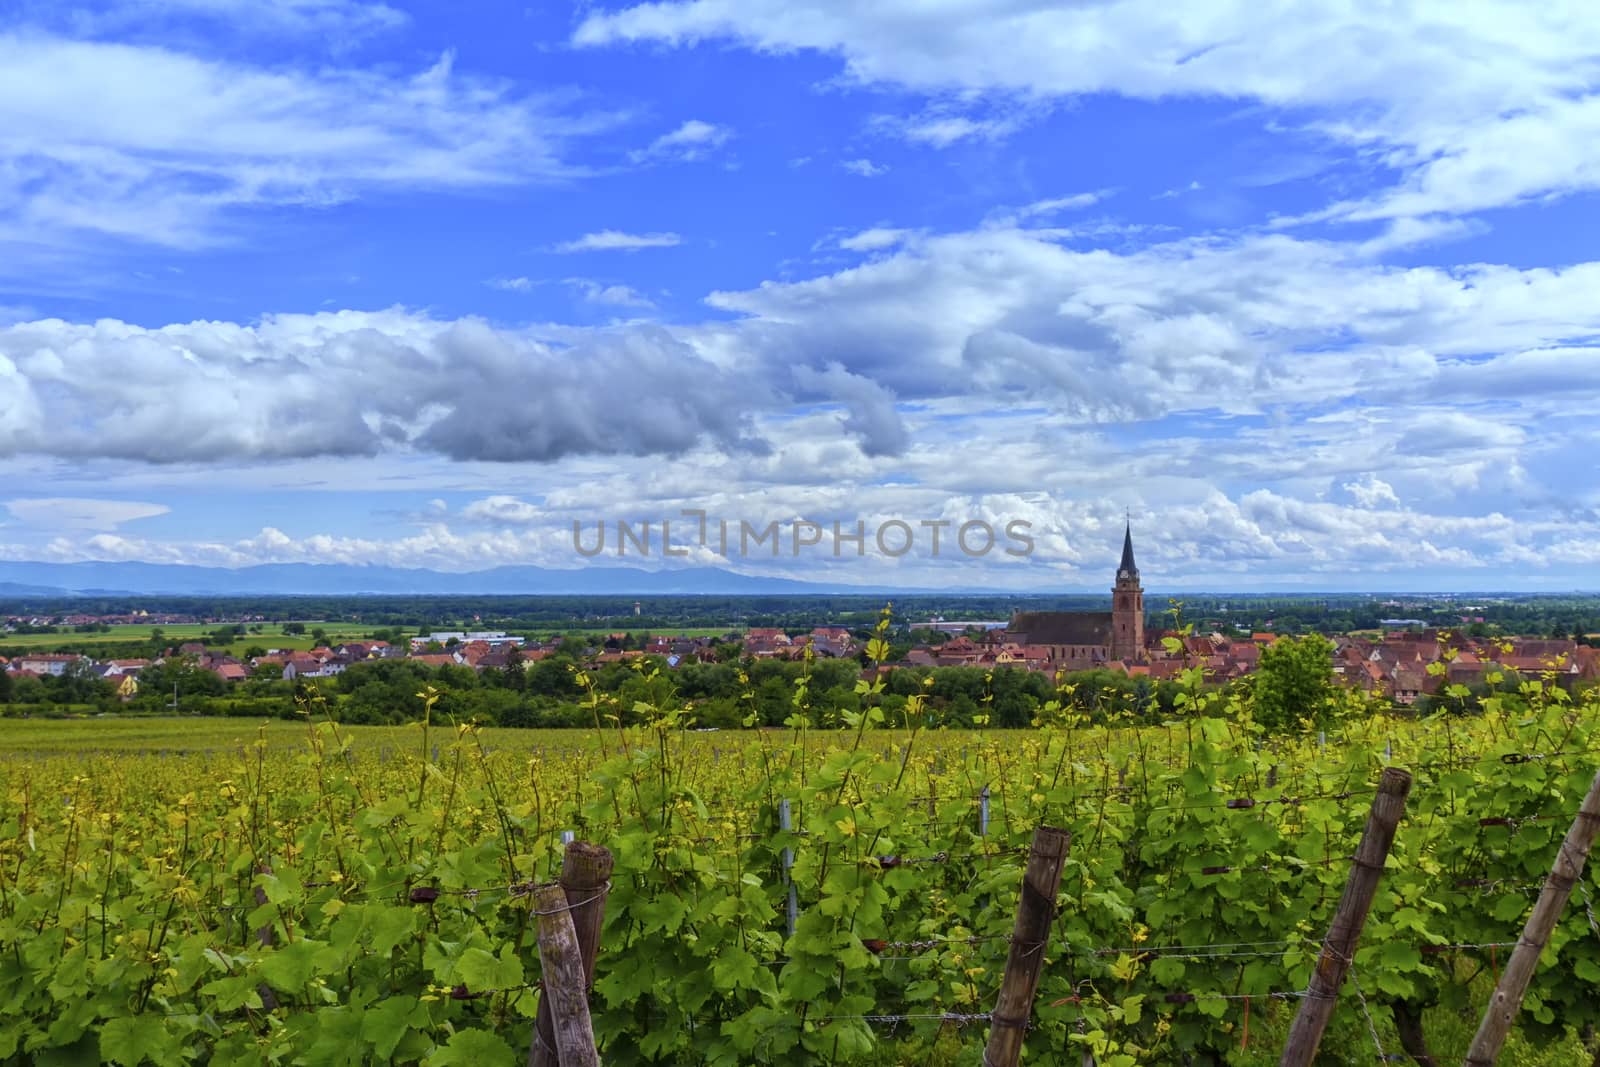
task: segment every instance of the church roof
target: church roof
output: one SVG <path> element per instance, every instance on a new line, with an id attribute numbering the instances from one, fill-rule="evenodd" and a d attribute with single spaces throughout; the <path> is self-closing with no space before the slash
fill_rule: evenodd
<path id="1" fill-rule="evenodd" d="M 1121 560 L 1118 570 L 1119 576 L 1125 574 L 1138 578 L 1138 569 L 1135 562 L 1131 537 L 1131 522 L 1125 529 L 1125 537 Z"/>
<path id="2" fill-rule="evenodd" d="M 1109 612 L 1069 612 L 1037 611 L 1039 612 L 1015 612 L 1007 629 L 1011 639 L 1021 644 L 1036 645 L 1110 645 L 1113 628 L 1113 615 Z"/>

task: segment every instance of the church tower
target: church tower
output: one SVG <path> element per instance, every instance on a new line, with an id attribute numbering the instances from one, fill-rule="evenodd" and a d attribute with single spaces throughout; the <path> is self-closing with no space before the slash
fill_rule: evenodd
<path id="1" fill-rule="evenodd" d="M 1111 657 L 1133 663 L 1145 662 L 1145 652 L 1143 592 L 1131 542 L 1131 522 L 1125 529 L 1124 547 L 1113 590 Z"/>

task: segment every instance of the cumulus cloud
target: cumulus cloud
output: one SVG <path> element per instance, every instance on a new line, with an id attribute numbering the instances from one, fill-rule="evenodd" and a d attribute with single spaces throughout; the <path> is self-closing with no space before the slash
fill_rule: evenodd
<path id="1" fill-rule="evenodd" d="M 462 509 L 461 515 L 466 520 L 511 525 L 527 525 L 549 519 L 549 515 L 537 506 L 510 495 L 497 494 L 471 502 Z"/>
<path id="2" fill-rule="evenodd" d="M 1512 0 L 1475 4 L 1420 0 L 1403 8 L 1326 0 L 1269 10 L 1243 0 L 1209 4 L 1202 19 L 1183 6 L 1147 0 L 1062 5 L 1044 0 L 984 0 L 930 10 L 916 0 L 862 4 L 839 0 L 663 0 L 589 12 L 573 33 L 574 42 L 587 47 L 646 40 L 684 47 L 702 41 L 728 41 L 766 52 L 816 51 L 840 57 L 848 78 L 930 94 L 1000 94 L 1021 100 L 1109 93 L 1140 99 L 1208 97 L 1256 101 L 1283 109 L 1321 136 L 1367 154 L 1400 177 L 1394 190 L 1339 206 L 1332 215 L 1352 219 L 1459 212 L 1600 187 L 1600 101 L 1593 58 L 1600 53 L 1600 23 L 1583 4 L 1545 6 L 1535 19 Z M 974 133 L 958 116 L 930 126 L 930 136 L 949 143 Z"/>
<path id="3" fill-rule="evenodd" d="M 670 132 L 662 135 L 643 149 L 630 153 L 630 158 L 635 162 L 670 161 L 689 162 L 703 159 L 732 138 L 732 129 L 692 118 Z"/>
<path id="4" fill-rule="evenodd" d="M 633 288 L 622 284 L 598 282 L 587 278 L 564 278 L 564 283 L 575 290 L 585 302 L 602 305 L 641 309 L 651 309 L 655 307 L 654 302 Z"/>
<path id="5" fill-rule="evenodd" d="M 886 165 L 876 163 L 869 159 L 860 158 L 841 162 L 840 167 L 847 172 L 865 178 L 877 177 L 887 173 L 890 168 Z"/>
<path id="6" fill-rule="evenodd" d="M 875 252 L 891 248 L 903 242 L 913 231 L 902 229 L 882 227 L 873 227 L 839 240 L 837 245 L 844 250 L 859 252 Z"/>
<path id="7" fill-rule="evenodd" d="M 1174 574 L 1225 576 L 1238 561 L 1261 561 L 1259 576 L 1310 576 L 1426 565 L 1474 569 L 1514 561 L 1515 545 L 1574 539 L 1600 496 L 1571 398 L 1600 396 L 1598 263 L 1553 269 L 1388 267 L 1355 246 L 1270 233 L 1171 241 L 1122 252 L 1077 249 L 1056 230 L 1023 228 L 1013 220 L 950 234 L 865 232 L 842 239 L 874 256 L 809 278 L 711 294 L 712 315 L 693 323 L 511 329 L 399 310 L 268 317 L 252 325 L 200 321 L 153 329 L 109 320 L 84 325 L 47 320 L 0 326 L 0 459 L 17 466 L 68 458 L 72 468 L 115 460 L 208 464 L 275 459 L 286 478 L 327 467 L 302 457 L 377 456 L 361 469 L 429 471 L 407 512 L 444 523 L 451 513 L 422 505 L 470 476 L 479 500 L 455 516 L 471 534 L 374 545 L 328 541 L 328 552 L 443 561 L 456 551 L 503 550 L 495 559 L 533 558 L 529 544 L 471 539 L 499 529 L 529 535 L 619 507 L 720 506 L 777 517 L 1024 507 L 1087 548 L 1040 553 L 1063 582 L 1096 565 L 1100 522 L 1127 505 L 1158 513 Z M 562 460 L 539 469 L 537 504 L 509 492 L 500 462 Z M 191 551 L 219 559 L 313 550 L 324 542 L 293 538 L 294 548 L 261 544 Z M 93 551 L 137 553 L 142 541 L 96 541 Z M 573 291 L 603 297 L 611 283 L 572 278 Z"/>
<path id="8" fill-rule="evenodd" d="M 708 437 L 731 449 L 759 448 L 746 419 L 767 392 L 760 380 L 718 370 L 663 330 L 597 331 L 575 345 L 557 347 L 471 319 L 445 322 L 400 310 L 273 316 L 254 326 L 201 322 L 152 330 L 110 320 L 84 326 L 49 320 L 0 329 L 0 376 L 15 386 L 0 393 L 0 453 L 135 459 L 159 463 L 375 454 L 387 450 L 418 450 L 460 459 L 549 461 L 567 455 L 675 454 Z M 333 385 L 360 380 L 361 389 Z"/>
<path id="9" fill-rule="evenodd" d="M 1045 232 L 994 226 L 897 245 L 886 231 L 846 237 L 847 247 L 889 253 L 837 273 L 709 296 L 711 306 L 734 317 L 692 325 L 550 330 L 552 341 L 470 319 L 446 321 L 403 310 L 272 316 L 255 325 L 200 322 L 149 329 L 109 320 L 85 326 L 48 319 L 0 328 L 0 453 L 139 458 L 167 463 L 230 455 L 269 458 L 417 450 L 463 459 L 547 460 L 569 455 L 675 455 L 705 439 L 734 450 L 763 447 L 748 419 L 795 402 L 836 401 L 851 407 L 851 431 L 877 455 L 901 452 L 907 441 L 886 414 L 900 404 L 963 396 L 990 407 L 1032 403 L 1079 422 L 1115 422 L 1202 411 L 1256 416 L 1278 405 L 1315 405 L 1352 397 L 1378 406 L 1495 393 L 1511 360 L 1540 382 L 1595 389 L 1593 350 L 1568 339 L 1600 334 L 1600 263 L 1556 271 L 1484 266 L 1459 271 L 1381 267 L 1347 247 L 1274 235 L 1170 242 L 1123 254 L 1074 250 Z M 1527 435 L 1500 419 L 1423 412 L 1396 446 L 1417 453 L 1521 446 Z M 617 306 L 642 306 L 643 297 L 623 285 L 570 278 L 584 298 Z M 360 390 L 327 387 L 352 375 L 373 382 Z"/>
<path id="10" fill-rule="evenodd" d="M 635 251 L 647 248 L 675 247 L 682 242 L 678 234 L 670 232 L 635 234 L 608 229 L 586 234 L 578 238 L 557 245 L 554 251 L 566 253 L 597 251 Z"/>
<path id="11" fill-rule="evenodd" d="M 888 520 L 959 523 L 978 518 L 998 527 L 1016 518 L 1028 522 L 1036 545 L 1031 556 L 1005 563 L 931 557 L 926 539 L 904 560 L 845 559 L 755 560 L 697 550 L 696 562 L 787 574 L 801 579 L 948 588 L 952 583 L 1027 590 L 1066 586 L 1102 590 L 1118 555 L 1125 506 L 1133 510 L 1136 541 L 1147 585 L 1158 588 L 1263 588 L 1385 587 L 1402 575 L 1433 575 L 1433 586 L 1511 566 L 1535 579 L 1560 582 L 1567 568 L 1595 564 L 1600 525 L 1593 517 L 1568 522 L 1519 521 L 1499 512 L 1475 516 L 1394 507 L 1309 501 L 1268 489 L 1229 493 L 1211 487 L 1176 499 L 1133 492 L 1117 500 L 1034 493 L 949 493 L 913 486 L 856 483 L 838 491 L 812 485 L 739 502 L 661 500 L 629 510 L 631 519 L 681 518 L 676 503 L 704 505 L 709 517 L 789 522 L 799 515 L 826 525 L 864 521 L 869 531 Z M 572 566 L 571 517 L 621 516 L 614 506 L 582 513 L 556 502 L 545 515 L 517 497 L 497 496 L 474 502 L 466 530 L 435 520 L 399 537 L 354 537 L 323 533 L 294 536 L 272 527 L 235 541 L 158 541 L 108 533 L 56 537 L 34 556 L 56 561 L 133 560 L 235 567 L 268 562 L 374 563 L 467 572 L 509 562 Z M 692 544 L 693 519 L 684 518 L 674 535 Z M 0 559 L 12 555 L 16 546 L 0 546 Z"/>
<path id="12" fill-rule="evenodd" d="M 1400 506 L 1400 502 L 1392 486 L 1368 472 L 1361 480 L 1345 483 L 1343 487 L 1361 508 L 1371 509 L 1383 506 Z"/>
<path id="13" fill-rule="evenodd" d="M 484 284 L 491 288 L 511 292 L 531 292 L 539 284 L 525 276 L 498 278 L 488 280 Z"/>
<path id="14" fill-rule="evenodd" d="M 907 447 L 908 435 L 896 409 L 894 394 L 881 384 L 869 378 L 851 373 L 838 363 L 831 363 L 820 370 L 802 367 L 795 370 L 796 379 L 804 392 L 814 392 L 844 405 L 847 411 L 841 428 L 859 438 L 863 452 L 869 457 L 898 455 Z"/>

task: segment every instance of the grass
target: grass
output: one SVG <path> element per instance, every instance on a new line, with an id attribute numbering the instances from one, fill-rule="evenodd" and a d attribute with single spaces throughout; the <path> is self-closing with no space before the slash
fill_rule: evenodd
<path id="1" fill-rule="evenodd" d="M 0 754 L 15 756 L 100 751 L 164 754 L 234 750 L 264 735 L 272 749 L 298 749 L 306 744 L 306 726 L 300 721 L 248 717 L 95 715 L 80 719 L 0 719 Z M 593 729 L 535 730 L 489 728 L 482 731 L 486 744 L 493 748 L 529 750 L 546 746 L 564 752 L 596 747 Z M 353 739 L 358 750 L 416 744 L 418 724 L 395 726 L 341 726 L 342 730 Z"/>
<path id="2" fill-rule="evenodd" d="M 153 629 L 160 628 L 164 640 L 172 644 L 201 640 L 206 635 L 227 625 L 220 623 L 190 623 L 186 624 L 115 624 L 109 632 L 95 633 L 0 634 L 0 650 L 22 652 L 48 652 L 60 649 L 147 642 Z M 252 646 L 298 650 L 310 649 L 316 645 L 308 631 L 320 628 L 325 630 L 331 643 L 363 639 L 376 628 L 367 624 L 305 620 L 303 624 L 309 633 L 302 635 L 286 635 L 278 623 L 261 624 L 261 633 L 251 632 L 227 645 L 208 645 L 235 655 Z M 564 634 L 594 636 L 640 629 L 621 624 L 601 627 L 535 628 L 532 632 L 540 634 Z M 731 631 L 729 627 L 657 628 L 651 632 L 664 636 L 720 637 Z"/>
<path id="3" fill-rule="evenodd" d="M 227 624 L 115 624 L 109 632 L 91 633 L 64 632 L 41 634 L 0 634 L 0 648 L 45 652 L 58 648 L 97 645 L 125 644 L 148 641 L 153 629 L 160 629 L 164 641 L 174 644 L 198 640 Z M 261 633 L 249 633 L 226 647 L 232 652 L 252 646 L 310 649 L 314 644 L 308 631 L 319 628 L 326 631 L 331 642 L 363 638 L 375 628 L 364 624 L 306 621 L 307 635 L 287 635 L 279 623 L 261 624 Z"/>

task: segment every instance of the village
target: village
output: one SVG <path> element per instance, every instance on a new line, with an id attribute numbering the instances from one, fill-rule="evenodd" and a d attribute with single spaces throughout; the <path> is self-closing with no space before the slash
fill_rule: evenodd
<path id="1" fill-rule="evenodd" d="M 911 643 L 896 645 L 891 660 L 875 667 L 865 658 L 865 636 L 837 626 L 820 626 L 803 633 L 760 627 L 717 635 L 642 635 L 630 631 L 538 641 L 500 631 L 439 631 L 395 643 L 383 640 L 350 640 L 308 649 L 278 650 L 245 658 L 195 642 L 181 642 L 155 657 L 98 659 L 79 653 L 39 652 L 0 658 L 0 666 L 13 681 L 75 675 L 105 681 L 124 702 L 138 693 L 140 675 L 150 667 L 178 659 L 231 685 L 253 678 L 293 681 L 331 678 L 366 663 L 400 659 L 424 667 L 463 667 L 478 672 L 531 666 L 560 654 L 589 669 L 651 658 L 669 670 L 688 664 L 750 660 L 861 659 L 862 671 L 954 667 L 1021 670 L 1051 676 L 1098 669 L 1154 682 L 1175 680 L 1186 670 L 1199 669 L 1205 682 L 1219 685 L 1248 677 L 1280 635 L 1258 631 L 1245 638 L 1151 630 L 1139 654 L 1115 659 L 1098 647 L 1028 642 L 1016 619 L 1008 626 L 972 627 L 952 636 L 937 623 L 910 630 Z M 1600 649 L 1569 639 L 1514 637 L 1474 638 L 1456 630 L 1408 629 L 1372 634 L 1331 636 L 1333 679 L 1405 707 L 1448 686 L 1481 684 L 1489 672 L 1552 680 L 1565 687 L 1600 678 Z"/>

